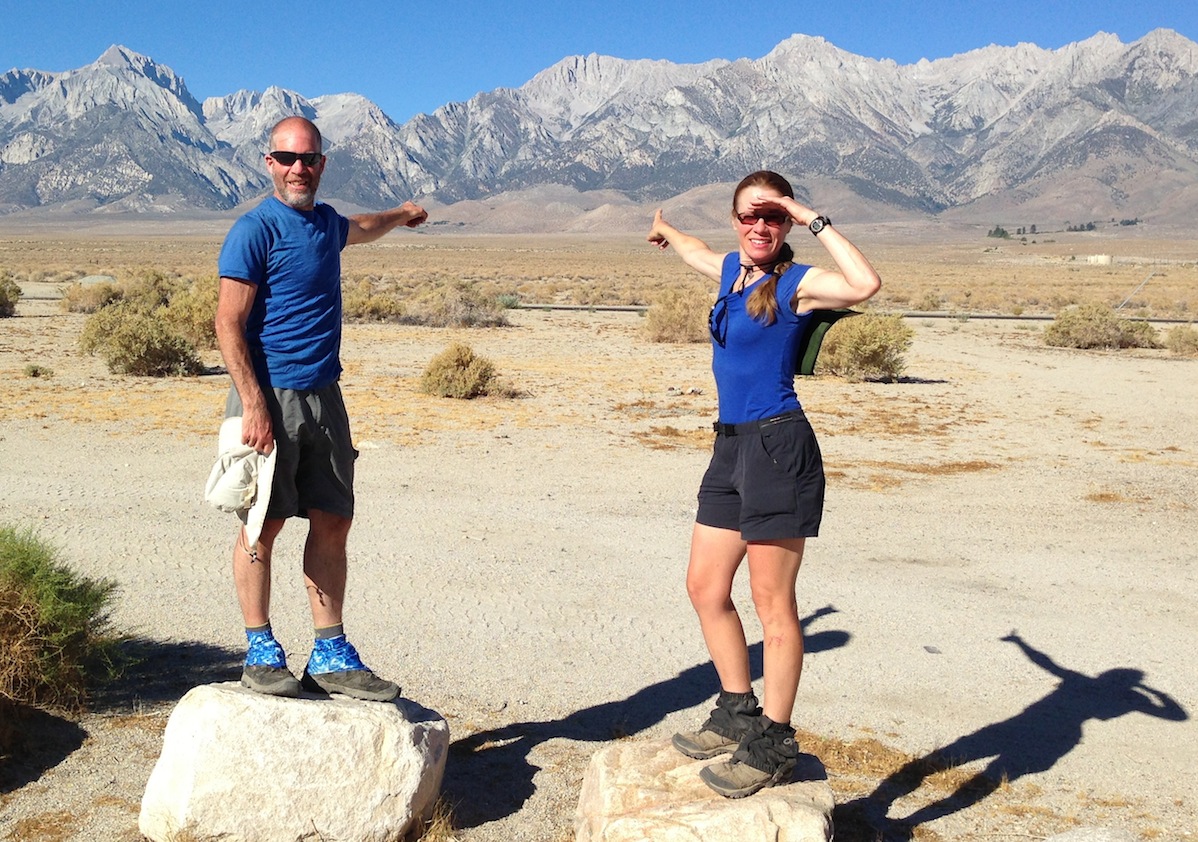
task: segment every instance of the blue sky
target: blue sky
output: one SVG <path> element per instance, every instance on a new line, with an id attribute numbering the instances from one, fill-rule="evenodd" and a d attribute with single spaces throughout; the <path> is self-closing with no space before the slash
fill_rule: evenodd
<path id="1" fill-rule="evenodd" d="M 309 97 L 353 91 L 374 100 L 396 122 L 498 87 L 515 87 L 566 56 L 595 53 L 630 59 L 650 58 L 689 64 L 715 58 L 759 58 L 792 33 L 820 36 L 848 52 L 905 64 L 953 55 L 993 44 L 1010 46 L 1025 41 L 1053 50 L 1104 30 L 1129 43 L 1162 26 L 1198 42 L 1197 0 L 1034 0 L 1024 3 L 967 3 L 956 0 L 897 2 L 820 0 L 757 2 L 574 0 L 568 3 L 411 2 L 275 2 L 253 4 L 223 0 L 91 2 L 84 0 L 0 0 L 0 72 L 14 67 L 59 72 L 90 64 L 114 42 L 146 55 L 182 76 L 196 99 L 277 85 Z"/>

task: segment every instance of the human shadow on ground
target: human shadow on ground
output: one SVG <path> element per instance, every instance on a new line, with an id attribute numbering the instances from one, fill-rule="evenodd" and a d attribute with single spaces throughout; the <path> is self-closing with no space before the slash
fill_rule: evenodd
<path id="1" fill-rule="evenodd" d="M 93 694 L 91 709 L 105 713 L 135 712 L 141 708 L 176 702 L 191 689 L 206 684 L 239 680 L 244 660 L 244 650 L 218 646 L 196 641 L 163 641 L 142 637 L 132 637 L 123 642 L 120 648 L 122 667 L 119 677 L 97 688 Z"/>
<path id="2" fill-rule="evenodd" d="M 5 729 L 13 729 L 7 735 L 7 751 L 0 750 L 0 796 L 12 792 L 36 780 L 82 746 L 87 736 L 86 730 L 63 715 L 52 713 L 21 704 L 14 704 L 3 712 L 10 720 L 4 724 Z"/>
<path id="3" fill-rule="evenodd" d="M 556 738 L 584 742 L 603 742 L 637 734 L 661 722 L 669 714 L 715 699 L 719 679 L 711 662 L 707 661 L 688 668 L 670 678 L 652 684 L 625 698 L 579 710 L 561 719 L 513 723 L 452 741 L 441 794 L 453 806 L 455 826 L 463 830 L 515 814 L 535 791 L 534 776 L 541 769 L 527 758 L 534 747 Z M 843 647 L 850 639 L 849 632 L 836 630 L 804 635 L 807 655 Z M 762 643 L 750 645 L 750 670 L 754 681 L 762 676 Z M 820 619 L 838 611 L 830 604 L 813 612 L 802 620 L 803 629 Z"/>
<path id="4" fill-rule="evenodd" d="M 870 795 L 837 807 L 834 815 L 838 838 L 851 842 L 908 842 L 920 825 L 972 807 L 988 797 L 1005 782 L 1014 782 L 1025 775 L 1047 771 L 1081 742 L 1084 724 L 1090 720 L 1111 720 L 1132 713 L 1141 713 L 1174 722 L 1187 721 L 1188 713 L 1168 695 L 1143 683 L 1145 672 L 1132 668 L 1112 668 L 1093 677 L 1061 666 L 1013 632 L 1000 640 L 1017 645 L 1032 663 L 1061 680 L 1055 690 L 1008 719 L 984 727 L 922 757 L 911 760 L 880 783 Z M 902 820 L 887 817 L 890 809 L 899 799 L 916 792 L 930 775 L 991 757 L 985 768 L 958 784 L 953 792 L 923 806 Z"/>
<path id="5" fill-rule="evenodd" d="M 122 642 L 117 649 L 117 659 L 121 669 L 116 677 L 92 689 L 86 713 L 76 716 L 66 712 L 50 712 L 25 705 L 17 706 L 13 716 L 14 739 L 7 754 L 0 756 L 0 794 L 14 791 L 37 780 L 80 748 L 89 734 L 85 727 L 87 714 L 132 715 L 178 700 L 192 687 L 217 681 L 238 680 L 243 657 L 242 652 L 193 641 L 167 642 L 135 637 Z"/>

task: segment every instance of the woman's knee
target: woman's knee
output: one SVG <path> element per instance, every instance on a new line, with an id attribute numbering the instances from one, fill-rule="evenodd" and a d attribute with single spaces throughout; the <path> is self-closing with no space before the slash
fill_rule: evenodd
<path id="1" fill-rule="evenodd" d="M 697 575 L 688 575 L 686 584 L 688 596 L 692 605 L 697 611 L 712 610 L 724 610 L 731 606 L 731 584 L 720 579 Z"/>
<path id="2" fill-rule="evenodd" d="M 751 589 L 752 600 L 757 614 L 763 626 L 781 625 L 786 626 L 798 626 L 799 622 L 796 598 L 793 589 L 779 589 L 754 585 Z"/>

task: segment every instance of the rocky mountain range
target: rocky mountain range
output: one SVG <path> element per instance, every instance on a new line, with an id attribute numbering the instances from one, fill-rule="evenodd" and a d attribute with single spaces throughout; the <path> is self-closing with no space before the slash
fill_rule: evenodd
<path id="1" fill-rule="evenodd" d="M 137 212 L 179 215 L 230 212 L 270 188 L 262 162 L 269 128 L 282 116 L 300 113 L 315 120 L 324 132 L 329 159 L 321 197 L 348 207 L 375 208 L 414 198 L 487 230 L 518 229 L 517 216 L 555 230 L 619 227 L 628 210 L 714 184 L 726 184 L 763 165 L 790 176 L 802 194 L 838 211 L 878 220 L 928 217 L 984 221 L 1023 219 L 1050 223 L 1129 218 L 1175 224 L 1190 223 L 1198 192 L 1198 44 L 1162 28 L 1129 45 L 1104 32 L 1053 51 L 1030 45 L 988 47 L 948 58 L 903 65 L 852 55 L 819 38 L 795 34 L 760 59 L 683 64 L 592 55 L 568 57 L 519 87 L 491 90 L 397 125 L 373 103 L 352 93 L 305 98 L 280 86 L 197 101 L 173 69 L 117 45 L 88 66 L 60 73 L 14 69 L 0 76 L 0 214 Z"/>

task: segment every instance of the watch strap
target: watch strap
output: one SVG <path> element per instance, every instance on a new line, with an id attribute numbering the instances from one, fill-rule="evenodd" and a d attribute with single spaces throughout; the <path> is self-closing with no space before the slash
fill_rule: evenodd
<path id="1" fill-rule="evenodd" d="M 826 227 L 832 224 L 831 220 L 826 216 L 821 215 L 814 218 L 808 225 L 809 230 L 815 235 L 817 235 Z"/>

